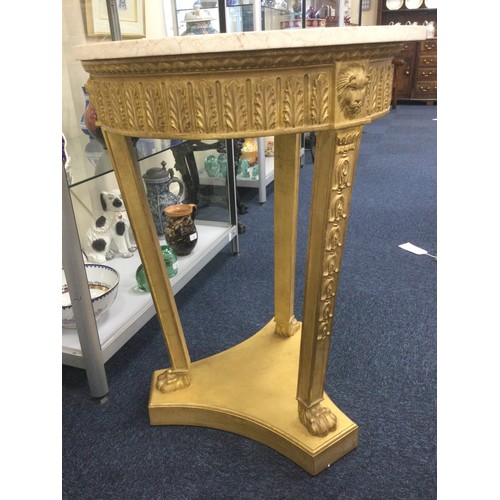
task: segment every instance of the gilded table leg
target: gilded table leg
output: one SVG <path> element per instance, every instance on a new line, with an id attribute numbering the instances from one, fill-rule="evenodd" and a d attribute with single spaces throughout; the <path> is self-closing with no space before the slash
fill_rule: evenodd
<path id="1" fill-rule="evenodd" d="M 168 392 L 190 385 L 190 360 L 172 290 L 160 248 L 154 224 L 148 203 L 142 178 L 137 165 L 130 138 L 104 132 L 105 136 L 118 183 L 123 197 L 139 251 L 150 286 L 152 295 L 168 352 L 170 357 L 171 367 L 158 377 L 157 388 L 162 392 Z"/>
<path id="2" fill-rule="evenodd" d="M 280 336 L 289 337 L 295 334 L 300 326 L 294 315 L 294 293 L 296 258 L 296 245 L 299 177 L 300 167 L 300 134 L 275 136 L 274 195 L 274 224 L 275 230 L 274 257 L 275 263 L 274 267 L 275 321 L 275 333 Z"/>
<path id="3" fill-rule="evenodd" d="M 324 383 L 327 367 L 341 260 L 346 232 L 347 220 L 357 157 L 362 130 L 362 126 L 340 131 L 330 130 L 318 133 L 311 202 L 303 317 L 297 396 L 299 407 L 299 418 L 312 435 L 325 436 L 336 428 L 336 417 L 331 411 L 320 404 L 324 397 Z"/>

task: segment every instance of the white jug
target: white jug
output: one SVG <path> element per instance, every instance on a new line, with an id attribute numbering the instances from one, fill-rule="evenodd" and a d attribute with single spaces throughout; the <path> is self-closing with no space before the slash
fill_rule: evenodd
<path id="1" fill-rule="evenodd" d="M 423 25 L 426 26 L 427 32 L 427 38 L 432 38 L 435 36 L 435 32 L 436 30 L 434 21 L 427 22 L 429 21 L 424 21 Z"/>

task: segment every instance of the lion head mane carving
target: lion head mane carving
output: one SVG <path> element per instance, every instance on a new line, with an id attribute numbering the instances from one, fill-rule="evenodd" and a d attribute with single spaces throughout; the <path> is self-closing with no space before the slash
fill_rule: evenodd
<path id="1" fill-rule="evenodd" d="M 360 112 L 364 103 L 368 88 L 369 78 L 366 68 L 360 64 L 352 64 L 342 69 L 339 73 L 337 83 L 337 99 L 345 118 L 355 118 Z"/>

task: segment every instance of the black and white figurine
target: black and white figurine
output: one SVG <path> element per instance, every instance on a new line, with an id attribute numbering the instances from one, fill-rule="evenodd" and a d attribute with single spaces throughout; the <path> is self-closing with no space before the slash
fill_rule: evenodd
<path id="1" fill-rule="evenodd" d="M 132 257 L 137 247 L 130 242 L 130 224 L 121 195 L 119 190 L 113 190 L 109 192 L 105 191 L 100 193 L 100 197 L 102 208 L 104 213 L 94 221 L 87 231 L 84 252 L 89 262 L 98 263 L 102 263 L 113 258 L 115 254 L 115 249 L 124 258 Z"/>

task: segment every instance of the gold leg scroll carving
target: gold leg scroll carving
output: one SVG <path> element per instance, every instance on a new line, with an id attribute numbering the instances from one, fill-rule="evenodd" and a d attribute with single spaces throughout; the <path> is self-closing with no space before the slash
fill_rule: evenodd
<path id="1" fill-rule="evenodd" d="M 295 334 L 300 328 L 300 324 L 294 316 L 294 293 L 296 258 L 296 245 L 300 159 L 300 134 L 295 134 L 275 136 L 274 199 L 275 238 L 274 249 L 275 260 L 274 271 L 275 303 L 275 334 L 282 337 L 289 337 Z"/>
<path id="2" fill-rule="evenodd" d="M 173 294 L 156 233 L 139 168 L 134 159 L 135 155 L 132 149 L 131 139 L 117 134 L 109 133 L 103 130 L 107 145 L 113 164 L 121 167 L 115 169 L 116 178 L 125 203 L 132 228 L 142 228 L 134 233 L 137 245 L 151 289 L 151 293 L 162 328 L 164 338 L 171 361 L 171 367 L 164 372 L 157 384 L 162 392 L 170 392 L 188 386 L 190 382 L 190 360 Z M 168 324 L 168 329 L 163 326 Z"/>
<path id="3" fill-rule="evenodd" d="M 329 409 L 323 408 L 320 404 L 324 397 L 324 383 L 327 367 L 339 274 L 347 225 L 347 220 L 358 151 L 362 130 L 361 126 L 337 131 L 330 130 L 317 133 L 317 149 L 314 171 L 309 228 L 307 265 L 297 395 L 299 406 L 299 418 L 311 435 L 324 436 L 336 429 L 336 417 Z"/>

